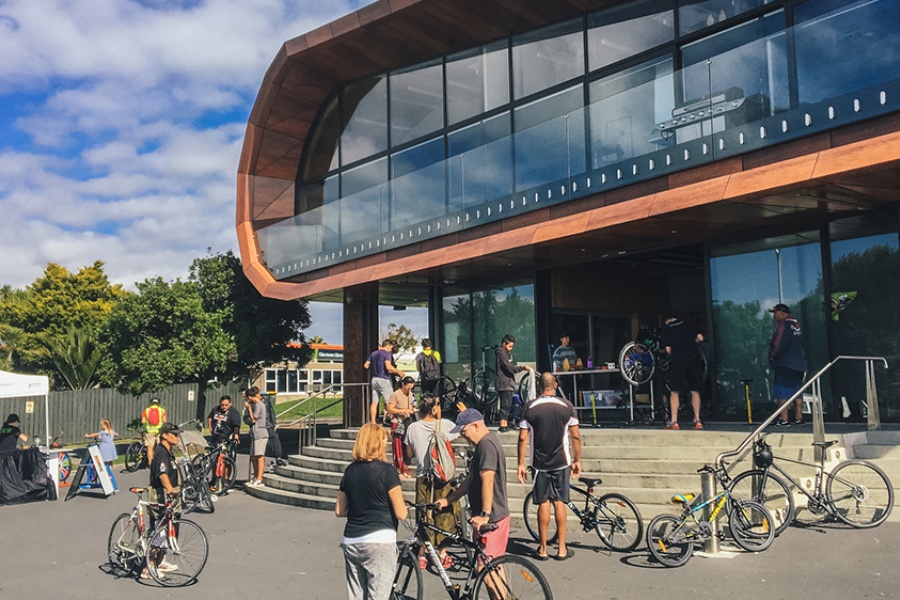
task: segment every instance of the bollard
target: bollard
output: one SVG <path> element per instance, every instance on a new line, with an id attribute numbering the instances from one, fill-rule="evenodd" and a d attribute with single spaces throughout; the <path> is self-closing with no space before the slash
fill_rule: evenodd
<path id="1" fill-rule="evenodd" d="M 710 521 L 710 514 L 714 507 L 710 502 L 704 509 L 704 520 L 709 523 L 711 530 L 711 536 L 704 544 L 704 551 L 708 554 L 714 555 L 719 552 L 718 526 L 716 521 Z M 702 501 L 707 502 L 716 496 L 716 479 L 714 473 L 710 471 L 704 470 L 701 474 L 701 493 Z"/>

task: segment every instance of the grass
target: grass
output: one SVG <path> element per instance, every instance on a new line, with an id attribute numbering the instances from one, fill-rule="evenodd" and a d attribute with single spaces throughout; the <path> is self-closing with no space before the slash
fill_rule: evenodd
<path id="1" fill-rule="evenodd" d="M 327 398 L 317 397 L 292 409 L 284 414 L 279 413 L 297 402 L 292 401 L 283 403 L 277 406 L 275 410 L 276 414 L 280 414 L 278 418 L 279 423 L 296 420 L 309 414 L 314 411 L 327 406 L 341 399 L 338 397 L 329 397 Z M 340 402 L 319 413 L 317 418 L 340 418 L 343 414 L 343 403 Z"/>

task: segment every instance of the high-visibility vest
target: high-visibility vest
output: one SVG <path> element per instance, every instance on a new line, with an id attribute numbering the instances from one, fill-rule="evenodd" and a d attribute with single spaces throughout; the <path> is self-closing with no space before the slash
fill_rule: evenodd
<path id="1" fill-rule="evenodd" d="M 142 421 L 146 422 L 145 426 L 148 433 L 154 434 L 158 434 L 162 426 L 166 420 L 166 411 L 161 405 L 152 405 L 145 408 L 142 414 Z M 150 417 L 153 410 L 158 411 L 158 417 L 157 424 L 153 425 Z"/>

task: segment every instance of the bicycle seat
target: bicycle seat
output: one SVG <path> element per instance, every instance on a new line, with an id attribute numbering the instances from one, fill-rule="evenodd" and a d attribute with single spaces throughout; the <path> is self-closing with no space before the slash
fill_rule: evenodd
<path id="1" fill-rule="evenodd" d="M 681 494 L 675 495 L 671 497 L 670 502 L 677 504 L 690 504 L 694 500 L 695 494 L 688 493 L 686 494 Z"/>
<path id="2" fill-rule="evenodd" d="M 837 440 L 833 440 L 831 441 L 825 441 L 819 442 L 813 441 L 812 445 L 820 447 L 824 449 L 840 442 Z"/>
<path id="3" fill-rule="evenodd" d="M 496 530 L 499 526 L 495 523 L 486 523 L 479 528 L 479 533 L 487 533 Z"/>
<path id="4" fill-rule="evenodd" d="M 598 486 L 602 484 L 602 480 L 598 478 L 579 477 L 578 481 L 588 487 L 594 487 Z"/>
<path id="5" fill-rule="evenodd" d="M 135 487 L 130 488 L 131 493 L 140 494 L 144 493 L 148 491 L 147 488 Z"/>

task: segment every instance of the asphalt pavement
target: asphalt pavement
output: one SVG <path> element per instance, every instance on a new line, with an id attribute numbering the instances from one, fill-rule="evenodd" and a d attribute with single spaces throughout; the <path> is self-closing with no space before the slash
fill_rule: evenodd
<path id="1" fill-rule="evenodd" d="M 113 577 L 105 569 L 108 531 L 117 514 L 130 511 L 135 499 L 127 487 L 147 485 L 148 471 L 131 474 L 117 474 L 121 492 L 108 498 L 93 492 L 81 492 L 73 499 L 0 507 L 0 597 L 30 600 L 61 597 L 105 599 L 183 598 L 195 600 L 298 598 L 305 600 L 346 598 L 342 553 L 339 546 L 343 523 L 329 512 L 278 505 L 255 499 L 238 490 L 218 500 L 215 514 L 192 514 L 188 517 L 200 524 L 209 538 L 209 561 L 195 584 L 183 589 L 159 588 L 155 583 Z M 675 599 L 746 600 L 773 599 L 816 600 L 900 597 L 900 523 L 889 523 L 872 530 L 854 530 L 836 524 L 804 529 L 790 528 L 765 552 L 758 554 L 735 553 L 719 558 L 695 557 L 683 568 L 667 569 L 650 561 L 644 548 L 628 554 L 608 553 L 593 533 L 575 536 L 572 546 L 576 554 L 570 560 L 537 563 L 546 576 L 556 599 L 575 600 Z M 528 555 L 535 547 L 524 530 L 512 531 L 510 552 Z M 437 577 L 430 573 L 425 578 L 425 599 L 446 598 Z M 246 456 L 242 456 L 240 475 L 246 473 Z M 643 515 L 646 523 L 655 515 Z"/>

